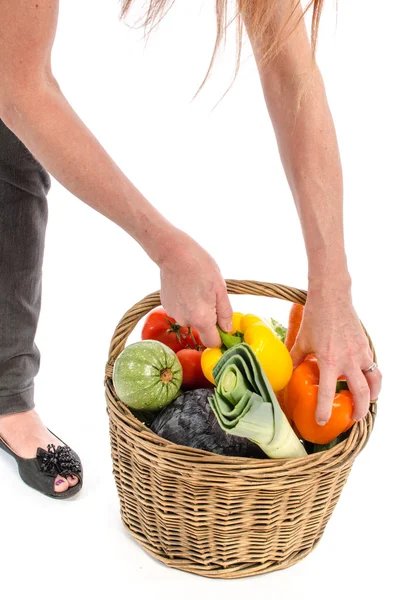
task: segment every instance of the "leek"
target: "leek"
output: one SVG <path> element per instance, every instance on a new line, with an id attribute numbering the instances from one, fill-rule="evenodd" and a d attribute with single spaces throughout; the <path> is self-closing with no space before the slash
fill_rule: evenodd
<path id="1" fill-rule="evenodd" d="M 240 343 L 227 350 L 214 368 L 213 375 L 217 385 L 214 395 L 209 400 L 212 409 L 222 429 L 232 435 L 246 438 L 255 443 L 271 458 L 297 458 L 307 456 L 306 450 L 296 435 L 280 407 L 270 384 L 253 350 L 245 343 Z"/>

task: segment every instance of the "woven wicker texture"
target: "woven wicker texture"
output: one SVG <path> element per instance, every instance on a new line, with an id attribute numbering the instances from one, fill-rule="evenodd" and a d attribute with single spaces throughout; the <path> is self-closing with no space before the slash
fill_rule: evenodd
<path id="1" fill-rule="evenodd" d="M 161 302 L 158 292 L 143 299 L 124 315 L 116 329 L 111 344 L 105 379 L 106 398 L 109 417 L 113 470 L 119 497 L 123 524 L 149 553 L 169 566 L 204 576 L 219 578 L 232 578 L 249 576 L 288 567 L 306 556 L 317 544 L 334 509 L 355 459 L 366 443 L 373 428 L 376 404 L 372 403 L 365 419 L 354 425 L 348 439 L 329 450 L 300 459 L 286 460 L 262 460 L 223 456 L 174 444 L 157 436 L 131 414 L 126 406 L 118 400 L 112 381 L 114 361 L 125 346 L 128 337 L 140 319 Z M 230 294 L 248 294 L 277 298 L 305 304 L 306 292 L 285 286 L 249 281 L 227 280 L 227 287 Z"/>

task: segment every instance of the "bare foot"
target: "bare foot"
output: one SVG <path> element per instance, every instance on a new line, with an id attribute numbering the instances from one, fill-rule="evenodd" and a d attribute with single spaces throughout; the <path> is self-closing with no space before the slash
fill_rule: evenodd
<path id="1" fill-rule="evenodd" d="M 59 440 L 49 432 L 34 409 L 26 412 L 0 416 L 0 436 L 16 454 L 23 458 L 35 458 L 38 446 L 47 450 L 48 444 L 61 445 Z M 55 479 L 54 488 L 56 492 L 63 492 L 77 484 L 79 480 L 77 476 L 68 477 L 67 479 L 57 475 Z"/>

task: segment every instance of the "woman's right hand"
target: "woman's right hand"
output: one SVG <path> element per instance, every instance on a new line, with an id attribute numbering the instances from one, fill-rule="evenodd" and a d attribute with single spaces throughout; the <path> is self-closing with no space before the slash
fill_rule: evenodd
<path id="1" fill-rule="evenodd" d="M 175 236 L 174 246 L 163 260 L 159 262 L 161 278 L 161 302 L 166 311 L 182 326 L 192 326 L 198 330 L 203 344 L 207 347 L 220 347 L 221 341 L 216 327 L 218 323 L 222 330 L 229 332 L 232 328 L 232 309 L 227 292 L 226 284 L 218 267 L 213 259 L 204 249 L 185 233 L 180 231 Z"/>

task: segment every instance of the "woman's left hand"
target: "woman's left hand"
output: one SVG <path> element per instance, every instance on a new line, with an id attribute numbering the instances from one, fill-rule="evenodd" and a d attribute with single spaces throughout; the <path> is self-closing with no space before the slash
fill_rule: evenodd
<path id="1" fill-rule="evenodd" d="M 381 388 L 382 374 L 378 368 L 371 372 L 362 373 L 373 364 L 373 355 L 366 336 L 353 306 L 349 290 L 343 290 L 335 285 L 322 285 L 312 286 L 309 290 L 301 327 L 291 354 L 295 368 L 310 352 L 317 357 L 320 373 L 319 393 L 316 414 L 316 422 L 322 425 L 328 421 L 331 415 L 334 396 L 338 377 L 344 376 L 353 395 L 354 401 L 353 420 L 358 421 L 365 416 L 369 408 L 370 400 L 375 400 L 378 396 Z"/>

